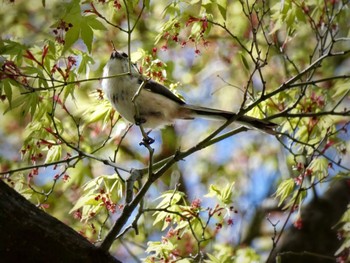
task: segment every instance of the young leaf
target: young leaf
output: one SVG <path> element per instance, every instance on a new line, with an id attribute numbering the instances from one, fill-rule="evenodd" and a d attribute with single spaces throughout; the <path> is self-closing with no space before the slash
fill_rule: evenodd
<path id="1" fill-rule="evenodd" d="M 295 184 L 294 180 L 291 178 L 280 183 L 277 190 L 275 194 L 275 198 L 279 198 L 280 200 L 278 206 L 280 206 L 291 193 L 293 191 Z"/>
<path id="2" fill-rule="evenodd" d="M 232 183 L 221 190 L 220 189 L 218 186 L 214 185 L 210 185 L 209 189 L 209 193 L 206 195 L 204 195 L 208 197 L 212 197 L 214 196 L 223 203 L 226 204 L 230 204 L 232 201 L 232 193 L 235 182 L 232 182 Z"/>
<path id="3" fill-rule="evenodd" d="M 91 53 L 93 37 L 93 31 L 91 27 L 85 22 L 85 19 L 83 19 L 81 26 L 81 37 L 87 48 L 89 53 Z"/>
<path id="4" fill-rule="evenodd" d="M 249 64 L 246 58 L 241 51 L 240 54 L 241 60 L 245 68 L 245 69 L 249 70 Z"/>
<path id="5" fill-rule="evenodd" d="M 51 163 L 55 161 L 57 161 L 61 159 L 62 149 L 61 145 L 54 145 L 56 146 L 52 146 L 48 151 L 46 158 L 45 163 Z"/>
<path id="6" fill-rule="evenodd" d="M 99 194 L 92 193 L 88 193 L 88 194 L 83 196 L 80 198 L 69 212 L 70 213 L 71 213 L 81 208 L 86 205 L 97 205 L 101 202 L 97 201 L 96 200 L 96 196 Z"/>
<path id="7" fill-rule="evenodd" d="M 65 36 L 65 42 L 64 47 L 62 53 L 64 53 L 73 46 L 74 43 L 79 39 L 80 33 L 80 23 L 76 23 L 72 25 L 74 26 L 68 30 Z"/>
<path id="8" fill-rule="evenodd" d="M 7 99 L 9 101 L 10 109 L 12 106 L 12 88 L 10 83 L 13 81 L 10 79 L 5 79 L 7 80 L 3 80 L 1 83 L 3 86 L 3 90 L 5 94 Z"/>
<path id="9" fill-rule="evenodd" d="M 209 259 L 204 260 L 205 263 L 221 263 L 221 261 L 213 255 L 209 253 L 205 254 L 207 255 Z"/>
<path id="10" fill-rule="evenodd" d="M 224 20 L 225 21 L 226 21 L 227 5 L 227 0 L 217 0 L 216 3 L 217 1 L 217 6 L 221 15 Z"/>
<path id="11" fill-rule="evenodd" d="M 102 31 L 106 30 L 106 27 L 98 20 L 97 20 L 96 16 L 89 15 L 89 16 L 84 17 L 84 21 L 93 29 L 98 30 L 104 30 Z"/>
<path id="12" fill-rule="evenodd" d="M 185 195 L 184 193 L 180 192 L 175 192 L 174 194 L 174 191 L 168 191 L 164 193 L 158 198 L 156 199 L 162 199 L 162 200 L 157 206 L 157 208 L 164 208 L 170 206 L 174 204 L 177 204 Z"/>

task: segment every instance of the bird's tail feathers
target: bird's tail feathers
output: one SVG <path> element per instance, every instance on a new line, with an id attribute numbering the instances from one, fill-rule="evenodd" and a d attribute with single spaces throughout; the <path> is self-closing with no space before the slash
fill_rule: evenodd
<path id="1" fill-rule="evenodd" d="M 277 124 L 269 121 L 263 120 L 249 116 L 245 116 L 245 115 L 238 118 L 237 121 L 246 126 L 249 128 L 257 129 L 269 134 L 274 135 L 276 135 L 277 134 L 275 129 L 277 126 Z"/>
<path id="2" fill-rule="evenodd" d="M 218 120 L 227 120 L 233 118 L 236 114 L 232 112 L 220 110 L 209 108 L 199 106 L 191 105 L 187 105 L 186 103 L 185 107 L 190 110 L 191 113 L 191 117 L 195 118 L 198 117 L 207 119 Z"/>
<path id="3" fill-rule="evenodd" d="M 229 120 L 235 117 L 237 114 L 233 113 L 233 112 L 203 107 L 192 105 L 186 105 L 184 106 L 192 112 L 191 117 L 195 118 L 197 117 L 216 120 Z M 275 135 L 276 133 L 275 129 L 277 125 L 275 123 L 244 115 L 237 118 L 236 122 L 238 122 L 247 127 L 260 130 L 269 134 Z"/>

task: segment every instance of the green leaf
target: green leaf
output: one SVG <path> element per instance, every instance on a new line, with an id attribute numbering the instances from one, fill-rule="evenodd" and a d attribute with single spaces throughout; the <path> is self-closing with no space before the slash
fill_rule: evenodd
<path id="1" fill-rule="evenodd" d="M 65 15 L 64 17 L 66 18 L 65 21 L 68 20 L 71 22 L 71 19 L 77 18 L 81 17 L 81 11 L 80 4 L 80 0 L 73 0 L 67 3 L 66 2 L 65 9 Z"/>
<path id="2" fill-rule="evenodd" d="M 348 238 L 344 241 L 343 242 L 343 243 L 339 249 L 334 253 L 336 256 L 340 255 L 343 251 L 347 251 L 350 247 L 350 239 Z"/>
<path id="3" fill-rule="evenodd" d="M 82 21 L 81 9 L 79 0 L 74 0 L 63 5 L 64 9 L 65 9 L 64 14 L 62 17 L 62 20 L 73 25 L 66 33 L 64 47 L 62 51 L 62 54 L 72 47 L 73 44 L 79 39 Z"/>
<path id="4" fill-rule="evenodd" d="M 84 21 L 92 28 L 96 30 L 101 30 L 103 31 L 108 29 L 104 26 L 104 24 L 103 23 L 98 20 L 97 20 L 96 16 L 89 15 L 84 17 Z"/>
<path id="5" fill-rule="evenodd" d="M 177 220 L 177 225 L 175 229 L 176 231 L 179 230 L 185 229 L 189 227 L 189 223 L 187 221 L 183 220 L 182 221 L 180 217 L 178 222 Z M 194 231 L 199 224 L 199 220 L 191 220 L 191 226 Z"/>
<path id="6" fill-rule="evenodd" d="M 9 40 L 0 40 L 0 55 L 14 55 L 16 56 L 22 53 L 27 47 L 17 42 Z"/>
<path id="7" fill-rule="evenodd" d="M 261 262 L 260 257 L 252 248 L 248 247 L 243 247 L 245 248 L 241 248 L 237 249 L 236 254 L 235 260 L 234 262 L 246 263 L 257 262 Z"/>
<path id="8" fill-rule="evenodd" d="M 162 200 L 157 206 L 157 208 L 163 208 L 168 207 L 172 205 L 177 204 L 180 200 L 184 198 L 185 194 L 181 192 L 167 191 L 164 193 L 159 197 L 156 199 L 162 199 Z"/>
<path id="9" fill-rule="evenodd" d="M 300 191 L 294 191 L 292 198 L 289 201 L 282 209 L 286 209 L 290 207 L 295 204 L 300 210 L 302 202 L 305 198 L 307 195 L 307 191 L 303 191 L 299 192 Z"/>
<path id="10" fill-rule="evenodd" d="M 73 207 L 69 212 L 70 213 L 71 213 L 81 208 L 86 205 L 91 205 L 96 206 L 100 204 L 100 201 L 96 201 L 96 198 L 98 194 L 94 193 L 89 193 L 86 195 L 84 195 L 80 198 L 79 199 Z"/>
<path id="11" fill-rule="evenodd" d="M 204 260 L 205 263 L 221 263 L 221 261 L 213 255 L 209 253 L 205 254 L 208 256 L 209 260 Z"/>
<path id="12" fill-rule="evenodd" d="M 89 53 L 91 53 L 93 39 L 93 35 L 94 35 L 93 29 L 98 30 L 106 30 L 106 28 L 101 22 L 97 20 L 95 16 L 89 15 L 88 16 L 84 16 L 82 17 L 80 25 L 81 25 L 80 32 L 81 37 L 88 49 Z"/>
<path id="13" fill-rule="evenodd" d="M 99 121 L 103 121 L 103 123 L 107 123 L 110 117 L 113 110 L 113 109 L 110 104 L 107 100 L 98 101 L 98 102 L 99 103 L 91 105 L 85 110 L 84 110 L 82 115 L 84 120 L 85 120 L 85 124 L 94 123 L 98 122 Z"/>
<path id="14" fill-rule="evenodd" d="M 62 19 L 63 20 L 73 25 L 67 32 L 65 36 L 65 41 L 64 48 L 62 52 L 63 53 L 73 46 L 75 42 L 81 37 L 90 54 L 91 52 L 94 33 L 93 30 L 106 30 L 105 26 L 99 21 L 95 15 L 82 15 L 81 7 L 79 0 L 75 0 L 67 4 L 65 8 L 66 9 L 65 14 Z"/>
<path id="15" fill-rule="evenodd" d="M 221 192 L 216 185 L 211 184 L 209 188 L 209 193 L 204 196 L 208 197 L 218 196 L 222 193 Z"/>
<path id="16" fill-rule="evenodd" d="M 91 53 L 93 37 L 93 31 L 91 27 L 86 23 L 83 22 L 85 21 L 84 19 L 81 25 L 81 37 L 87 48 L 89 53 Z"/>
<path id="17" fill-rule="evenodd" d="M 232 198 L 233 190 L 235 182 L 232 183 L 223 189 L 221 196 L 221 201 L 225 204 L 230 204 L 232 202 Z"/>
<path id="18" fill-rule="evenodd" d="M 216 3 L 217 1 L 217 6 L 221 15 L 224 20 L 225 21 L 226 21 L 227 5 L 227 0 L 217 0 Z"/>
<path id="19" fill-rule="evenodd" d="M 346 95 L 350 91 L 350 87 L 348 83 L 343 83 L 345 84 L 338 85 L 335 87 L 335 91 L 332 93 L 331 97 L 336 100 L 337 99 L 341 98 Z"/>
<path id="20" fill-rule="evenodd" d="M 312 172 L 313 177 L 315 177 L 319 180 L 323 179 L 324 178 L 328 175 L 328 166 L 329 162 L 326 158 L 322 157 L 320 157 L 312 160 L 311 164 L 309 165 L 309 169 L 313 171 Z"/>
<path id="21" fill-rule="evenodd" d="M 29 199 L 32 197 L 33 193 L 30 188 L 26 187 L 27 183 L 27 179 L 26 178 L 23 174 L 19 174 L 17 178 L 16 177 L 16 181 L 14 184 L 14 189 L 24 197 L 27 199 Z"/>
<path id="22" fill-rule="evenodd" d="M 192 263 L 193 261 L 189 259 L 185 258 L 184 259 L 176 260 L 176 263 Z"/>
<path id="23" fill-rule="evenodd" d="M 150 7 L 150 0 L 144 0 L 143 3 L 148 10 Z"/>
<path id="24" fill-rule="evenodd" d="M 140 60 L 146 56 L 146 54 L 145 50 L 144 50 L 140 48 L 136 51 L 131 53 L 130 56 L 132 62 L 136 62 Z"/>
<path id="25" fill-rule="evenodd" d="M 123 190 L 124 183 L 120 180 L 119 176 L 115 174 L 115 175 L 106 177 L 109 180 L 105 180 L 105 186 L 107 190 L 107 193 L 114 194 L 115 194 L 119 197 L 117 198 L 122 198 L 124 191 L 123 192 L 124 188 Z M 111 181 L 112 185 L 110 187 L 109 184 Z"/>
<path id="26" fill-rule="evenodd" d="M 57 161 L 61 159 L 62 149 L 61 145 L 54 145 L 56 146 L 52 146 L 48 151 L 46 158 L 45 163 L 51 163 Z"/>
<path id="27" fill-rule="evenodd" d="M 8 79 L 2 81 L 3 87 L 4 92 L 9 102 L 10 107 L 12 107 L 11 102 L 12 104 L 12 88 L 10 83 L 11 81 L 10 79 L 6 80 Z"/>
<path id="28" fill-rule="evenodd" d="M 64 53 L 73 46 L 74 43 L 79 39 L 80 33 L 80 20 L 79 23 L 74 23 L 72 28 L 69 29 L 66 34 L 65 38 L 65 42 L 64 47 L 62 53 L 62 54 Z"/>
<path id="29" fill-rule="evenodd" d="M 248 71 L 249 69 L 249 64 L 246 58 L 242 52 L 239 52 L 241 59 L 242 62 L 244 66 Z"/>
<path id="30" fill-rule="evenodd" d="M 274 25 L 272 29 L 269 33 L 271 35 L 278 31 L 278 30 L 282 28 L 283 24 L 284 23 L 280 20 L 277 20 Z"/>
<path id="31" fill-rule="evenodd" d="M 28 97 L 24 95 L 21 95 L 17 97 L 18 98 L 13 99 L 11 105 L 4 111 L 4 115 L 5 114 L 11 110 L 12 110 L 26 103 Z M 24 111 L 27 111 L 25 108 Z"/>
<path id="32" fill-rule="evenodd" d="M 235 182 L 232 182 L 232 183 L 221 190 L 220 189 L 218 186 L 214 185 L 210 185 L 209 189 L 209 193 L 206 195 L 204 195 L 208 197 L 212 197 L 214 196 L 220 201 L 225 204 L 229 204 L 232 203 L 232 199 L 233 189 Z"/>
<path id="33" fill-rule="evenodd" d="M 105 26 L 92 15 L 82 16 L 81 13 L 79 3 L 77 6 L 73 6 L 64 19 L 65 21 L 69 22 L 73 25 L 67 32 L 65 37 L 65 41 L 64 48 L 62 52 L 63 53 L 73 46 L 75 42 L 81 37 L 90 54 L 91 52 L 94 33 L 93 30 L 106 30 Z"/>
<path id="34" fill-rule="evenodd" d="M 164 220 L 168 214 L 168 213 L 163 211 L 159 211 L 159 212 L 154 213 L 154 215 L 157 215 L 155 219 L 154 220 L 153 225 L 155 225 Z"/>
<path id="35" fill-rule="evenodd" d="M 155 38 L 155 46 L 161 40 L 165 32 L 167 32 L 171 31 L 176 23 L 179 23 L 179 20 L 177 18 L 173 18 L 169 20 L 162 25 L 161 31 Z"/>
<path id="36" fill-rule="evenodd" d="M 80 74 L 84 74 L 88 72 L 88 68 L 90 64 L 94 64 L 95 63 L 93 59 L 90 55 L 85 52 L 82 52 L 81 55 L 82 60 L 81 61 L 78 69 L 78 73 Z"/>
<path id="37" fill-rule="evenodd" d="M 65 103 L 68 97 L 71 96 L 72 99 L 75 99 L 74 94 L 75 89 L 77 85 L 77 84 L 73 82 L 77 79 L 76 73 L 72 71 L 73 72 L 70 72 L 67 82 L 72 82 L 66 86 L 64 90 L 62 102 Z"/>
<path id="38" fill-rule="evenodd" d="M 278 205 L 279 207 L 292 192 L 294 188 L 295 184 L 294 180 L 291 178 L 280 183 L 277 190 L 275 194 L 275 198 L 279 198 L 280 200 Z"/>
<path id="39" fill-rule="evenodd" d="M 83 187 L 84 191 L 90 191 L 88 190 L 94 191 L 99 190 L 102 184 L 104 179 L 104 175 L 100 175 L 102 176 L 99 176 L 87 182 Z"/>
<path id="40" fill-rule="evenodd" d="M 153 256 L 158 257 L 167 257 L 170 253 L 176 249 L 177 245 L 172 243 L 170 240 L 167 240 L 167 242 L 163 242 L 155 241 L 156 242 L 150 241 L 147 243 L 147 247 L 148 246 L 146 250 L 147 253 L 153 252 L 154 253 Z"/>

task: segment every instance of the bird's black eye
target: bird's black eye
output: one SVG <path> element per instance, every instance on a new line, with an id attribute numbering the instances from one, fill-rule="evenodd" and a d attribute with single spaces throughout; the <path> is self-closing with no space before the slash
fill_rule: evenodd
<path id="1" fill-rule="evenodd" d="M 128 55 L 124 52 L 123 51 L 121 55 L 126 58 L 128 58 Z"/>

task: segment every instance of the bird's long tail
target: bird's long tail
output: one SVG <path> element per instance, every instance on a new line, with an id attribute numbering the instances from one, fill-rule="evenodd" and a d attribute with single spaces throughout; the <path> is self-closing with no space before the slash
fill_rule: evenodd
<path id="1" fill-rule="evenodd" d="M 217 120 L 229 120 L 238 115 L 232 112 L 214 109 L 197 106 L 191 105 L 184 105 L 188 109 L 192 111 L 192 117 L 198 117 Z M 257 129 L 272 135 L 276 134 L 275 128 L 277 127 L 277 124 L 267 121 L 248 116 L 243 115 L 243 116 L 238 117 L 236 121 L 249 128 Z"/>

